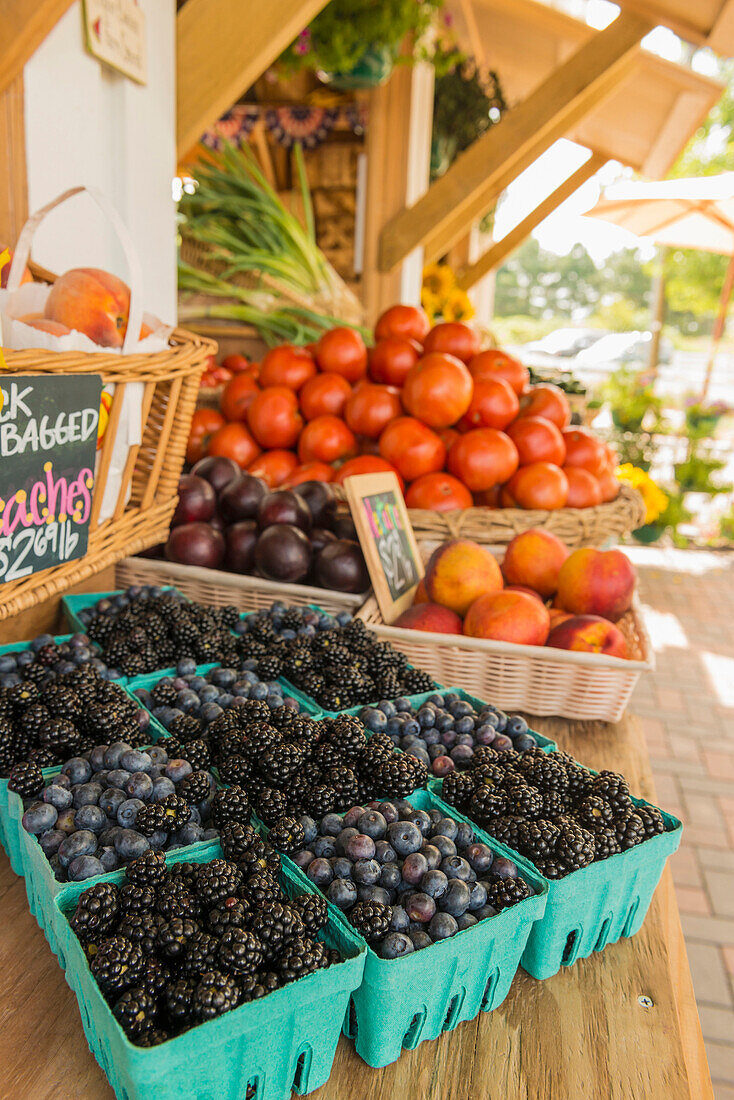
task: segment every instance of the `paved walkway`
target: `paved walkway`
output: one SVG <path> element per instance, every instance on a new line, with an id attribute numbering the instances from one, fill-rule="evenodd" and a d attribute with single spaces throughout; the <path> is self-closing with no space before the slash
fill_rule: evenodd
<path id="1" fill-rule="evenodd" d="M 653 767 L 660 805 L 682 819 L 685 827 L 681 847 L 672 860 L 672 869 L 714 1087 L 717 1100 L 734 1100 L 734 554 L 636 548 L 630 552 L 639 569 L 641 595 L 657 660 L 656 672 L 641 679 L 630 706 L 642 721 Z"/>

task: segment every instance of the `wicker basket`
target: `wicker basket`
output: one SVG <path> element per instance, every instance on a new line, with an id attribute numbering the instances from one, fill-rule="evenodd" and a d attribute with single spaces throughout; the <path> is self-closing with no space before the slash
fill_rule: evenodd
<path id="1" fill-rule="evenodd" d="M 4 353 L 9 372 L 21 374 L 98 374 L 115 389 L 95 484 L 86 556 L 0 586 L 0 621 L 58 594 L 120 560 L 166 538 L 177 499 L 179 477 L 182 470 L 190 424 L 196 404 L 200 379 L 207 357 L 217 350 L 214 343 L 182 330 L 174 330 L 168 350 L 159 353 L 120 355 L 108 353 L 88 354 L 80 352 L 53 353 L 41 350 Z M 103 522 L 98 521 L 126 385 L 136 381 L 144 384 L 141 422 L 143 427 L 141 445 L 130 447 L 119 490 L 115 513 Z"/>
<path id="2" fill-rule="evenodd" d="M 204 604 L 217 607 L 233 605 L 241 612 L 250 612 L 268 608 L 277 599 L 292 605 L 307 606 L 314 604 L 333 614 L 345 611 L 354 614 L 364 603 L 367 593 L 354 595 L 306 585 L 278 583 L 261 578 L 145 558 L 130 557 L 118 563 L 116 571 L 117 587 L 124 588 L 134 584 L 173 585 L 188 598 Z"/>
<path id="3" fill-rule="evenodd" d="M 540 717 L 554 715 L 571 719 L 615 722 L 620 720 L 641 672 L 654 667 L 654 656 L 637 601 L 617 625 L 624 633 L 631 659 L 535 646 L 527 646 L 452 635 L 450 642 L 446 635 L 385 626 L 373 595 L 357 613 L 380 637 L 404 652 L 412 664 L 426 671 L 439 683 L 459 685 L 469 693 L 508 710 L 521 710 Z"/>
<path id="4" fill-rule="evenodd" d="M 627 484 L 622 483 L 617 498 L 611 502 L 583 509 L 564 508 L 553 511 L 479 507 L 445 513 L 420 509 L 409 509 L 410 520 L 417 537 L 439 543 L 451 538 L 468 538 L 487 545 L 507 544 L 517 534 L 530 528 L 542 527 L 552 532 L 570 548 L 585 546 L 600 546 L 612 538 L 615 542 L 644 523 L 645 505 L 639 492 Z"/>

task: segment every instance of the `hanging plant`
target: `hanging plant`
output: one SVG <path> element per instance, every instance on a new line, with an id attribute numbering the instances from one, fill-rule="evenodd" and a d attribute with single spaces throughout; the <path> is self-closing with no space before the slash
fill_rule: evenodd
<path id="1" fill-rule="evenodd" d="M 437 48 L 434 59 L 436 69 L 431 156 L 431 174 L 434 179 L 443 174 L 458 155 L 497 122 L 507 107 L 498 76 L 493 70 L 483 75 L 475 59 L 466 57 L 456 46 Z"/>
<path id="2" fill-rule="evenodd" d="M 430 48 L 421 40 L 443 6 L 443 0 L 332 0 L 301 33 L 281 56 L 280 64 L 291 72 L 306 69 L 314 70 L 323 81 L 340 88 L 373 87 L 387 79 L 400 53 L 403 42 L 408 35 L 413 37 L 415 44 L 412 60 L 429 58 Z"/>

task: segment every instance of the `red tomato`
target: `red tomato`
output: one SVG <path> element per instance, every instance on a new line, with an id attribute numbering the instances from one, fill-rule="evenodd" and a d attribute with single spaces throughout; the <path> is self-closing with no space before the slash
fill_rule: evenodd
<path id="1" fill-rule="evenodd" d="M 318 481 L 329 482 L 334 480 L 335 472 L 333 467 L 321 462 L 313 462 L 297 466 L 283 484 L 283 488 L 289 488 L 307 481 Z"/>
<path id="2" fill-rule="evenodd" d="M 242 373 L 233 377 L 226 385 L 220 401 L 220 405 L 222 412 L 228 421 L 246 421 L 248 407 L 261 390 L 250 374 Z"/>
<path id="3" fill-rule="evenodd" d="M 254 398 L 247 411 L 247 422 L 253 434 L 263 448 L 270 449 L 289 449 L 295 446 L 301 431 L 303 424 L 298 408 L 297 398 L 293 391 L 286 387 L 270 387 L 263 390 Z"/>
<path id="4" fill-rule="evenodd" d="M 462 434 L 455 428 L 445 428 L 441 429 L 438 429 L 436 433 L 444 444 L 447 454 L 455 441 Z"/>
<path id="5" fill-rule="evenodd" d="M 379 318 L 375 327 L 375 340 L 380 341 L 389 337 L 398 337 L 417 341 L 421 346 L 430 329 L 430 321 L 424 310 L 420 307 L 405 305 L 396 305 L 386 310 Z"/>
<path id="6" fill-rule="evenodd" d="M 539 462 L 548 462 L 560 466 L 564 464 L 566 456 L 566 449 L 563 436 L 557 426 L 549 420 L 533 416 L 523 416 L 507 427 L 507 432 L 517 448 L 521 465 Z"/>
<path id="7" fill-rule="evenodd" d="M 568 481 L 562 469 L 548 462 L 537 462 L 520 468 L 512 478 L 507 487 L 512 499 L 522 508 L 531 509 L 554 510 L 565 506 L 568 494 Z"/>
<path id="8" fill-rule="evenodd" d="M 616 499 L 620 488 L 620 484 L 615 475 L 613 468 L 607 467 L 600 475 L 598 479 L 602 496 L 602 502 L 609 502 Z"/>
<path id="9" fill-rule="evenodd" d="M 276 386 L 285 386 L 298 393 L 305 383 L 316 375 L 316 365 L 312 357 L 305 349 L 287 344 L 269 350 L 262 361 L 259 379 L 261 387 Z"/>
<path id="10" fill-rule="evenodd" d="M 407 375 L 401 395 L 404 406 L 409 413 L 433 428 L 444 428 L 456 423 L 467 411 L 471 402 L 473 390 L 473 381 L 464 363 L 450 354 L 430 353 L 423 356 Z"/>
<path id="11" fill-rule="evenodd" d="M 324 333 L 319 340 L 316 347 L 316 360 L 321 371 L 340 374 L 352 384 L 365 376 L 367 369 L 367 350 L 361 335 L 355 329 L 344 326 L 335 328 Z"/>
<path id="12" fill-rule="evenodd" d="M 479 380 L 475 379 L 471 403 L 461 422 L 461 426 L 469 430 L 473 428 L 484 427 L 504 429 L 514 420 L 519 409 L 519 401 L 517 395 L 508 382 L 499 377 L 493 379 Z"/>
<path id="13" fill-rule="evenodd" d="M 346 403 L 343 416 L 350 429 L 359 435 L 376 440 L 390 421 L 400 416 L 402 409 L 400 398 L 395 391 L 386 386 L 367 383 L 358 385 Z"/>
<path id="14" fill-rule="evenodd" d="M 250 372 L 255 365 L 250 362 L 245 355 L 237 353 L 233 353 L 226 356 L 222 361 L 222 366 L 229 370 L 235 375 L 245 372 Z"/>
<path id="15" fill-rule="evenodd" d="M 511 386 L 517 395 L 521 395 L 527 390 L 529 383 L 529 371 L 520 361 L 497 349 L 489 349 L 478 353 L 469 363 L 469 369 L 475 381 L 497 378 L 501 378 Z"/>
<path id="16" fill-rule="evenodd" d="M 500 485 L 495 485 L 489 490 L 474 494 L 474 501 L 476 505 L 491 508 L 497 508 L 501 507 L 501 494 L 503 490 Z"/>
<path id="17" fill-rule="evenodd" d="M 219 411 L 207 408 L 198 408 L 193 414 L 189 436 L 187 444 L 186 460 L 191 466 L 207 454 L 207 449 L 210 441 L 215 432 L 225 424 L 225 419 Z"/>
<path id="18" fill-rule="evenodd" d="M 421 347 L 416 341 L 398 336 L 389 336 L 379 341 L 368 353 L 369 375 L 373 381 L 399 387 L 402 386 L 409 371 L 417 363 L 421 353 Z"/>
<path id="19" fill-rule="evenodd" d="M 456 478 L 449 474 L 441 472 L 424 475 L 412 483 L 405 497 L 408 508 L 417 508 L 441 511 L 462 510 L 473 506 L 473 498 L 468 489 Z"/>
<path id="20" fill-rule="evenodd" d="M 291 451 L 283 449 L 275 449 L 263 453 L 247 467 L 247 472 L 261 478 L 271 489 L 278 488 L 292 475 L 298 465 L 298 460 L 295 454 Z"/>
<path id="21" fill-rule="evenodd" d="M 243 469 L 249 465 L 257 456 L 260 451 L 257 443 L 244 424 L 237 422 L 230 422 L 219 428 L 211 438 L 207 452 L 211 456 L 221 456 L 233 459 Z"/>
<path id="22" fill-rule="evenodd" d="M 448 458 L 448 470 L 473 492 L 482 492 L 506 481 L 513 475 L 518 465 L 517 450 L 509 437 L 504 433 L 495 429 L 484 428 L 471 431 L 461 436 L 452 446 Z"/>
<path id="23" fill-rule="evenodd" d="M 353 456 L 357 451 L 357 442 L 353 433 L 341 419 L 333 416 L 320 416 L 309 422 L 302 431 L 298 445 L 298 454 L 301 464 L 314 461 L 329 463 Z"/>
<path id="24" fill-rule="evenodd" d="M 446 456 L 446 449 L 439 436 L 418 420 L 410 417 L 401 417 L 391 422 L 380 436 L 379 444 L 381 456 L 400 472 L 401 476 L 407 481 L 412 481 L 425 474 L 437 472 L 443 468 Z"/>
<path id="25" fill-rule="evenodd" d="M 433 327 L 424 340 L 424 352 L 437 352 L 452 355 L 467 363 L 478 354 L 480 347 L 480 339 L 478 333 L 470 326 L 462 322 L 442 322 Z"/>
<path id="26" fill-rule="evenodd" d="M 302 414 L 306 420 L 311 420 L 319 416 L 328 415 L 341 416 L 347 400 L 352 392 L 349 382 L 341 375 L 333 373 L 320 373 L 305 383 L 299 395 Z"/>
<path id="27" fill-rule="evenodd" d="M 565 466 L 578 467 L 586 470 L 598 477 L 608 465 L 608 456 L 603 442 L 599 439 L 586 427 L 576 427 L 566 429 L 562 432 L 566 449 Z"/>
<path id="28" fill-rule="evenodd" d="M 559 387 L 549 383 L 541 383 L 531 387 L 527 394 L 522 399 L 519 417 L 536 416 L 551 421 L 560 429 L 564 428 L 570 423 L 571 415 L 570 407 L 565 394 Z"/>
<path id="29" fill-rule="evenodd" d="M 402 491 L 404 491 L 405 483 L 402 477 L 396 468 L 379 456 L 373 455 L 362 455 L 346 461 L 338 470 L 334 478 L 335 483 L 342 485 L 347 477 L 360 474 L 390 472 L 395 473 Z"/>
<path id="30" fill-rule="evenodd" d="M 585 468 L 578 466 L 567 466 L 562 469 L 567 479 L 568 487 L 566 506 L 570 508 L 584 508 L 596 506 L 602 503 L 602 488 L 596 477 Z"/>

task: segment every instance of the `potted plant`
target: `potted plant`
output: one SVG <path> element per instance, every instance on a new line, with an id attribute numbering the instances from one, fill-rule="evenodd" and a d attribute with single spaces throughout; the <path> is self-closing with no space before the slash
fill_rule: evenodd
<path id="1" fill-rule="evenodd" d="M 506 105 L 497 74 L 491 71 L 485 75 L 481 73 L 475 59 L 466 57 L 458 48 L 438 46 L 433 59 L 436 69 L 431 156 L 431 177 L 435 178 L 443 174 L 459 154 L 499 120 Z"/>
<path id="2" fill-rule="evenodd" d="M 314 70 L 322 81 L 339 90 L 354 90 L 374 87 L 384 82 L 390 74 L 407 36 L 412 36 L 414 42 L 413 59 L 429 56 L 422 39 L 443 5 L 443 0 L 332 0 L 299 35 L 280 58 L 281 65 L 292 71 L 306 68 Z"/>

